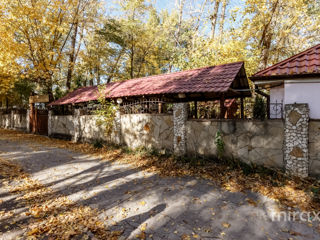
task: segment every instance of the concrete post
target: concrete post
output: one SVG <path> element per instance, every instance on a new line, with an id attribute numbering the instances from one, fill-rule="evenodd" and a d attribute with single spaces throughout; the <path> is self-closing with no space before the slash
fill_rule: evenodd
<path id="1" fill-rule="evenodd" d="M 182 156 L 186 154 L 186 123 L 188 115 L 187 108 L 187 104 L 189 103 L 174 103 L 173 106 L 173 112 L 174 132 L 174 154 L 177 156 Z"/>
<path id="2" fill-rule="evenodd" d="M 308 140 L 309 116 L 309 109 L 308 104 L 289 104 L 285 106 L 285 127 L 284 142 L 284 155 L 285 169 L 286 173 L 301 177 L 307 177 L 309 172 Z"/>
<path id="3" fill-rule="evenodd" d="M 48 136 L 50 137 L 52 134 L 52 118 L 53 112 L 54 111 L 50 110 L 48 112 Z"/>
<path id="4" fill-rule="evenodd" d="M 30 109 L 27 109 L 26 118 L 26 132 L 29 133 L 30 133 Z M 48 130 L 49 132 L 49 127 Z"/>
<path id="5" fill-rule="evenodd" d="M 81 138 L 81 134 L 80 117 L 80 109 L 75 109 L 73 118 L 74 128 L 73 142 L 79 142 Z"/>

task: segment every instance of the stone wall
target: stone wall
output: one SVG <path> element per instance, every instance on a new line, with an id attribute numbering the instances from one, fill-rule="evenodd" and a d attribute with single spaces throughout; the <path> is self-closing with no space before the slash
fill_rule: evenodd
<path id="1" fill-rule="evenodd" d="M 225 146 L 225 153 L 226 157 L 235 158 L 247 163 L 255 163 L 255 164 L 281 168 L 283 167 L 283 156 L 284 124 L 282 120 L 268 120 L 264 121 L 254 120 L 188 120 L 186 126 L 187 154 L 192 155 L 216 156 L 215 136 L 217 131 L 220 130 Z"/>
<path id="2" fill-rule="evenodd" d="M 310 120 L 309 123 L 309 163 L 310 161 L 309 167 L 310 175 L 315 175 L 320 176 L 320 121 L 318 120 Z"/>
<path id="3" fill-rule="evenodd" d="M 54 116 L 50 110 L 49 114 L 48 129 L 49 136 L 66 136 L 74 141 L 91 142 L 98 140 L 126 145 L 133 149 L 141 147 L 152 148 L 160 150 L 167 150 L 179 156 L 185 155 L 216 156 L 216 150 L 215 138 L 217 131 L 221 132 L 225 147 L 225 157 L 238 159 L 244 162 L 272 167 L 283 168 L 289 173 L 304 177 L 309 174 L 320 176 L 320 120 L 309 120 L 308 113 L 308 105 L 302 104 L 285 105 L 285 120 L 267 120 L 263 121 L 255 120 L 187 120 L 187 105 L 183 103 L 174 103 L 173 108 L 173 115 L 157 114 L 132 114 L 122 115 L 118 112 L 116 117 L 113 131 L 109 136 L 105 135 L 104 127 L 97 124 L 97 115 L 80 115 L 80 111 L 76 109 L 74 115 L 64 116 Z M 14 129 L 26 130 L 28 123 L 27 114 L 18 114 L 13 113 L 0 115 L 0 127 Z"/>
<path id="4" fill-rule="evenodd" d="M 136 148 L 141 147 L 161 149 L 173 150 L 173 120 L 172 116 L 168 115 L 138 114 L 130 114 L 126 115 L 121 115 L 121 121 L 116 121 L 113 130 L 109 136 L 106 136 L 105 131 L 103 126 L 99 126 L 97 123 L 98 116 L 92 115 L 83 115 L 78 117 L 74 116 L 52 116 L 49 125 L 51 125 L 51 135 L 55 136 L 64 135 L 69 136 L 69 138 L 77 141 L 88 142 L 92 142 L 96 140 L 100 140 L 117 144 L 122 143 L 133 149 Z"/>
<path id="5" fill-rule="evenodd" d="M 308 104 L 289 104 L 285 106 L 285 130 L 284 153 L 284 157 L 285 167 L 286 173 L 302 177 L 307 177 L 309 172 L 309 155 L 308 146 L 309 138 L 308 140 L 309 130 L 308 132 L 309 124 L 309 109 Z"/>
<path id="6" fill-rule="evenodd" d="M 3 128 L 11 128 L 11 114 L 0 114 L 0 126 Z"/>
<path id="7" fill-rule="evenodd" d="M 140 147 L 155 148 L 159 150 L 166 149 L 173 152 L 173 118 L 171 115 L 141 114 L 128 114 L 121 116 L 121 133 L 122 143 L 133 149 Z"/>
<path id="8" fill-rule="evenodd" d="M 48 125 L 51 125 L 51 129 L 50 131 L 51 135 L 56 136 L 58 135 L 69 136 L 70 140 L 74 135 L 74 117 L 71 115 L 63 115 L 65 116 L 59 115 L 54 115 L 56 116 L 51 116 L 51 123 L 48 123 Z"/>
<path id="9" fill-rule="evenodd" d="M 24 132 L 27 128 L 27 118 L 26 114 L 13 114 L 13 128 L 19 130 L 24 130 Z"/>
<path id="10" fill-rule="evenodd" d="M 98 116 L 92 115 L 83 115 L 81 116 L 80 117 L 80 121 L 79 125 L 80 129 L 79 134 L 79 140 L 85 142 L 93 142 L 96 140 L 100 140 L 109 142 L 116 143 L 116 134 L 114 130 L 110 135 L 111 136 L 106 136 L 105 130 L 103 126 L 97 124 Z"/>
<path id="11" fill-rule="evenodd" d="M 19 130 L 23 130 L 23 131 L 27 130 L 27 121 L 26 114 L 15 114 L 11 113 L 13 114 L 0 114 L 0 127 L 3 128 Z"/>

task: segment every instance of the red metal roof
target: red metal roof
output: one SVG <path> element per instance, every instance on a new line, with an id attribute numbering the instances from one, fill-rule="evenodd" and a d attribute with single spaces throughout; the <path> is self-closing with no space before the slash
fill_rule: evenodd
<path id="1" fill-rule="evenodd" d="M 133 79 L 120 82 L 114 82 L 106 85 L 106 98 L 114 98 L 134 96 L 181 93 L 194 93 L 217 92 L 226 92 L 228 90 L 240 71 L 244 64 L 243 62 L 237 62 L 221 65 L 213 66 L 178 72 Z M 98 89 L 96 85 L 91 87 L 82 87 L 68 94 L 64 97 L 50 104 L 51 105 L 71 104 L 90 101 L 98 99 Z"/>
<path id="2" fill-rule="evenodd" d="M 287 59 L 269 67 L 254 74 L 251 78 L 253 80 L 265 79 L 270 78 L 275 78 L 292 76 L 301 77 L 301 75 L 309 75 L 320 74 L 320 44 L 306 50 Z"/>

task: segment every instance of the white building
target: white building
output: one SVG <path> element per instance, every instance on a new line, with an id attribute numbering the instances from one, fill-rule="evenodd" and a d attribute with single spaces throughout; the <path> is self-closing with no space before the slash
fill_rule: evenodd
<path id="1" fill-rule="evenodd" d="M 302 103 L 308 103 L 310 110 L 310 118 L 316 119 L 320 119 L 320 44 L 317 45 L 302 52 L 276 64 L 254 74 L 251 79 L 259 89 L 270 89 L 270 118 L 281 118 L 281 109 L 285 104 Z"/>

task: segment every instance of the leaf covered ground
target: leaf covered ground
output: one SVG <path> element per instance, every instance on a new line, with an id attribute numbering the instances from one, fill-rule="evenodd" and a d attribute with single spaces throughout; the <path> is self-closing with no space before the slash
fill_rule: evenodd
<path id="1" fill-rule="evenodd" d="M 277 201 L 284 207 L 298 208 L 304 211 L 320 211 L 320 202 L 319 197 L 320 183 L 318 180 L 311 178 L 304 179 L 286 176 L 280 171 L 272 170 L 260 167 L 254 167 L 233 161 L 219 162 L 213 159 L 177 159 L 171 156 L 163 156 L 144 151 L 138 152 L 130 151 L 124 148 L 119 148 L 107 146 L 97 149 L 93 145 L 85 143 L 73 143 L 69 141 L 60 140 L 8 130 L 0 130 L 0 138 L 15 141 L 31 141 L 53 147 L 65 148 L 71 150 L 83 153 L 97 155 L 105 161 L 112 159 L 122 163 L 128 163 L 143 170 L 157 173 L 163 176 L 196 176 L 211 180 L 222 187 L 233 192 L 250 190 L 261 194 Z"/>
<path id="2" fill-rule="evenodd" d="M 15 214 L 21 215 L 17 218 L 28 219 L 22 224 L 18 224 L 20 228 L 27 228 L 27 230 L 22 238 L 25 239 L 70 239 L 74 237 L 81 239 L 88 239 L 90 234 L 97 239 L 118 239 L 119 233 L 109 231 L 107 227 L 98 218 L 98 210 L 89 207 L 76 204 L 64 196 L 53 193 L 52 189 L 44 186 L 38 181 L 34 180 L 26 173 L 22 169 L 18 164 L 0 158 L 0 175 L 2 178 L 2 185 L 12 194 L 16 194 L 19 206 L 27 209 L 21 213 L 15 212 Z M 2 210 L 0 213 L 0 219 L 4 221 L 13 215 L 14 211 L 7 212 Z M 14 220 L 7 224 L 7 228 L 17 223 Z"/>

